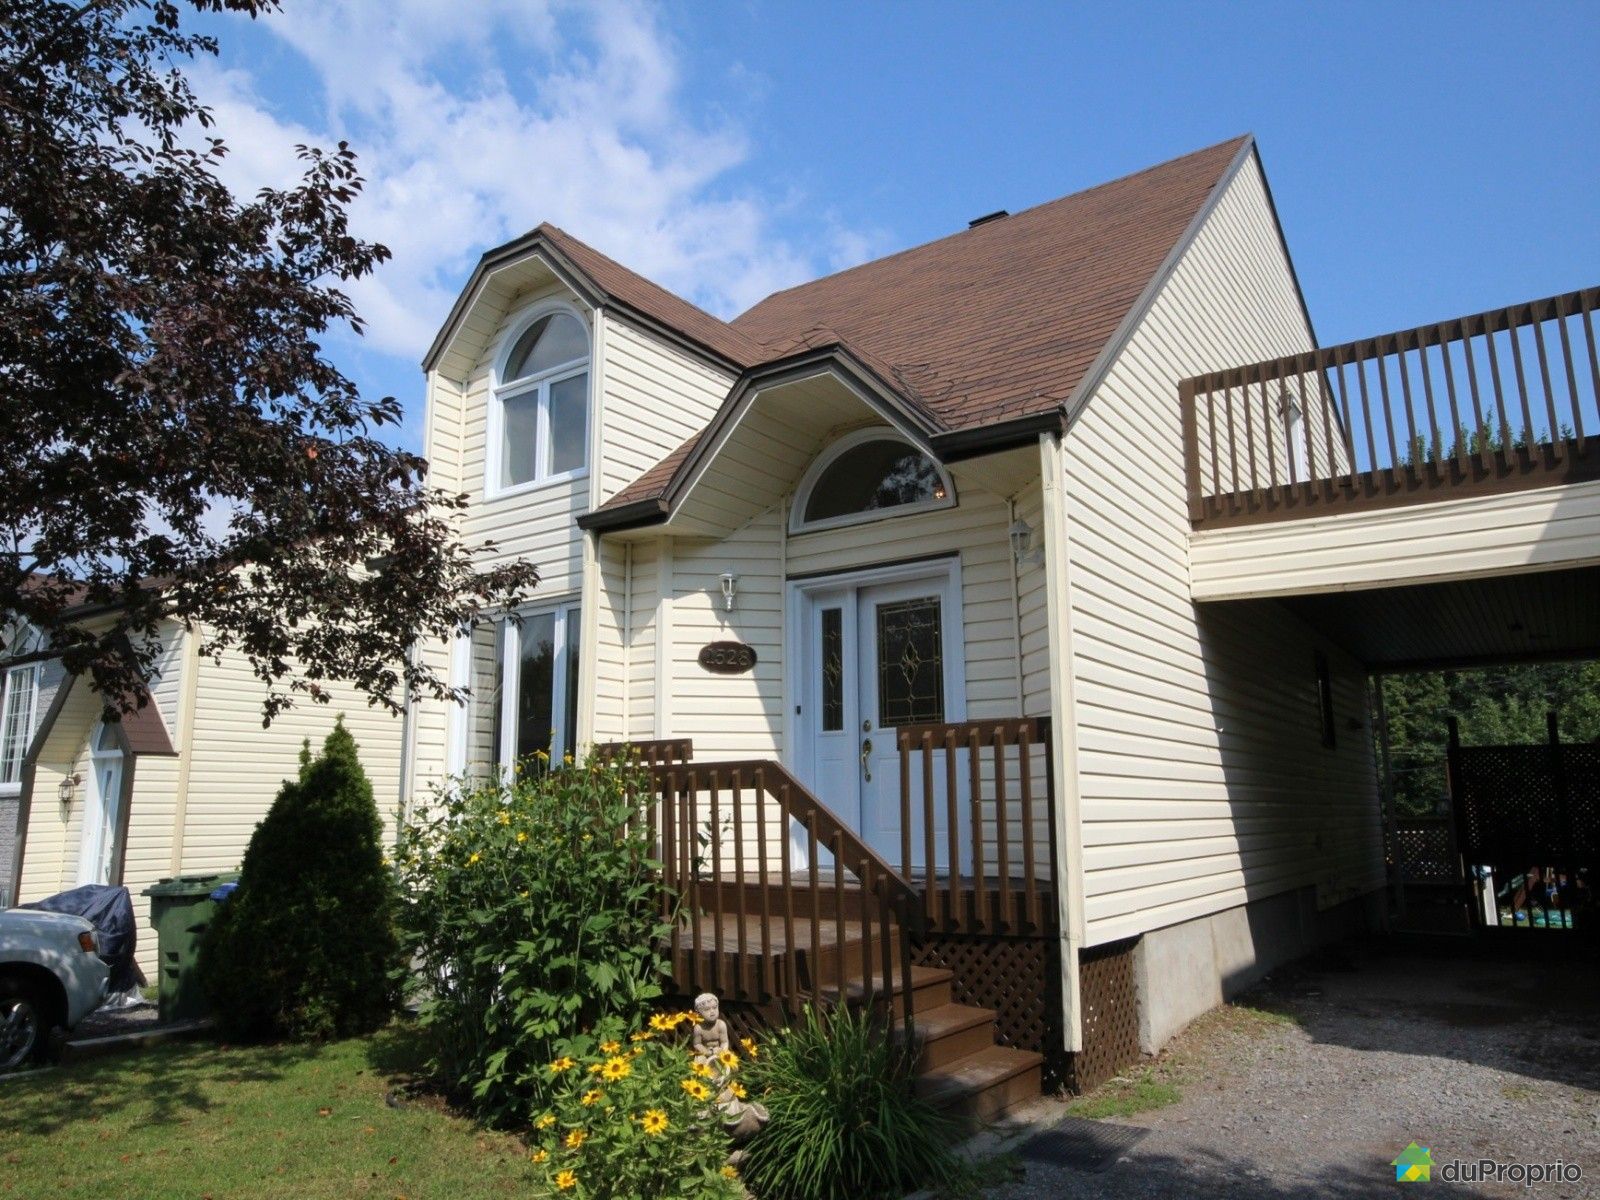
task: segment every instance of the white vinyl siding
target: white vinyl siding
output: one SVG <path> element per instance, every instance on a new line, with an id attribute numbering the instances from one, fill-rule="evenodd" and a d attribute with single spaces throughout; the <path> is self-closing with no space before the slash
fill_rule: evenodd
<path id="1" fill-rule="evenodd" d="M 1600 481 L 1500 494 L 1200 532 L 1191 536 L 1190 561 L 1193 595 L 1198 599 L 1285 595 L 1341 589 L 1408 585 L 1515 572 L 1577 567 L 1600 563 Z"/>
<path id="2" fill-rule="evenodd" d="M 1188 588 L 1188 526 L 1177 383 L 1203 370 L 1301 351 L 1311 344 L 1254 160 L 1237 175 L 1065 438 L 1065 500 L 1070 560 L 1071 680 L 1076 709 L 1087 945 L 1114 940 L 1311 883 L 1328 902 L 1378 886 L 1383 876 L 1369 731 L 1348 724 L 1365 717 L 1363 671 L 1282 609 L 1270 604 L 1196 609 Z M 1321 747 L 1313 662 L 1316 648 L 1328 650 L 1335 674 L 1338 749 Z"/>
<path id="3" fill-rule="evenodd" d="M 599 499 L 602 503 L 626 487 L 709 423 L 730 390 L 734 375 L 711 366 L 651 334 L 642 331 L 612 312 L 604 315 L 604 358 L 601 391 L 602 424 Z"/>

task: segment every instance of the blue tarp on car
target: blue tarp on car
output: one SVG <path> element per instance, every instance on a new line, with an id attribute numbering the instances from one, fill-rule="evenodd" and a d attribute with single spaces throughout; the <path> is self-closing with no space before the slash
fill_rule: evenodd
<path id="1" fill-rule="evenodd" d="M 130 894 L 126 886 L 84 885 L 20 907 L 79 916 L 89 921 L 96 929 L 100 955 L 111 967 L 108 988 L 109 993 L 126 992 L 138 984 L 135 962 L 137 926 Z"/>

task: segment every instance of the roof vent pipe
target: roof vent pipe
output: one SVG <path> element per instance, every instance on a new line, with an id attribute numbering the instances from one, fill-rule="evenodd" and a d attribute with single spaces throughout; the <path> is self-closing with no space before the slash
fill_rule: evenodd
<path id="1" fill-rule="evenodd" d="M 969 229 L 1007 217 L 1011 214 L 1006 210 L 998 210 L 996 211 L 976 218 L 969 221 Z"/>

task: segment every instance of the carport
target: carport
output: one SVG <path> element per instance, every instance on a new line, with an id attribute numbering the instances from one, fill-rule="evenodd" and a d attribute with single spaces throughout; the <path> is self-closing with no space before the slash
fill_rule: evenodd
<path id="1" fill-rule="evenodd" d="M 1600 367 L 1595 328 L 1600 289 L 1592 288 L 1303 354 L 1212 372 L 1181 384 L 1189 500 L 1191 593 L 1201 605 L 1274 598 L 1364 664 L 1372 675 L 1600 658 Z M 1397 821 L 1391 788 L 1385 787 L 1385 837 L 1398 911 L 1424 896 L 1433 901 L 1435 927 L 1497 935 L 1528 930 L 1594 933 L 1593 884 L 1600 866 L 1600 747 L 1561 745 L 1552 720 L 1548 738 L 1522 746 L 1462 746 L 1452 723 L 1448 739 L 1449 812 Z M 1387 759 L 1380 687 L 1374 725 L 1381 759 Z"/>

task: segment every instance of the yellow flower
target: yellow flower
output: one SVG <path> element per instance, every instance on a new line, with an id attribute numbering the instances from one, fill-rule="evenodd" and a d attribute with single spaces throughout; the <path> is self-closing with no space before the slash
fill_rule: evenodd
<path id="1" fill-rule="evenodd" d="M 601 1063 L 595 1063 L 588 1066 L 587 1071 L 590 1074 L 599 1074 L 603 1068 Z"/>
<path id="2" fill-rule="evenodd" d="M 635 1045 L 628 1053 L 628 1057 L 631 1059 L 636 1059 L 644 1052 L 644 1048 L 642 1044 L 640 1045 Z"/>
<path id="3" fill-rule="evenodd" d="M 581 1129 L 573 1129 L 565 1137 L 564 1144 L 568 1150 L 579 1150 L 586 1140 L 587 1132 Z"/>
<path id="4" fill-rule="evenodd" d="M 650 1040 L 654 1035 L 648 1031 L 639 1031 L 634 1033 L 630 1034 L 630 1040 L 636 1043 Z"/>
<path id="5" fill-rule="evenodd" d="M 678 1014 L 681 1020 L 687 1022 L 694 1022 L 699 1020 L 699 1014 L 692 1010 L 687 1010 Z"/>
<path id="6" fill-rule="evenodd" d="M 574 1172 L 570 1170 L 561 1170 L 555 1177 L 555 1184 L 559 1190 L 569 1190 L 575 1187 L 577 1182 L 577 1178 Z"/>
<path id="7" fill-rule="evenodd" d="M 475 851 L 468 857 L 468 865 L 476 865 L 481 859 L 481 854 Z"/>
<path id="8" fill-rule="evenodd" d="M 738 1173 L 735 1167 L 725 1164 L 721 1169 L 721 1176 L 730 1180 L 738 1178 Z"/>
<path id="9" fill-rule="evenodd" d="M 741 1100 L 746 1098 L 747 1092 L 743 1085 L 733 1082 L 728 1085 L 731 1093 L 737 1098 Z"/>
<path id="10" fill-rule="evenodd" d="M 539 1117 L 535 1124 L 535 1128 L 542 1131 L 549 1128 L 555 1124 L 557 1119 L 553 1114 L 547 1113 Z"/>
<path id="11" fill-rule="evenodd" d="M 503 811 L 498 814 L 497 821 L 502 826 L 508 826 L 510 822 L 510 818 L 509 813 Z"/>
<path id="12" fill-rule="evenodd" d="M 759 1057 L 758 1047 L 753 1038 L 746 1037 L 740 1039 L 740 1044 L 747 1056 L 753 1060 Z"/>
<path id="13" fill-rule="evenodd" d="M 651 1016 L 649 1023 L 652 1030 L 659 1031 L 667 1031 L 675 1027 L 666 1016 L 660 1013 L 656 1013 Z"/>
<path id="14" fill-rule="evenodd" d="M 668 1118 L 664 1111 L 657 1109 L 651 1109 L 646 1111 L 640 1119 L 640 1124 L 647 1135 L 656 1136 L 665 1131 L 669 1123 Z"/>
<path id="15" fill-rule="evenodd" d="M 577 1065 L 574 1059 L 568 1056 L 562 1056 L 551 1063 L 549 1069 L 552 1075 L 557 1075 L 571 1069 Z"/>
<path id="16" fill-rule="evenodd" d="M 702 1101 L 708 1100 L 711 1094 L 706 1085 L 697 1079 L 690 1078 L 682 1081 L 680 1087 L 695 1100 Z"/>
<path id="17" fill-rule="evenodd" d="M 550 756 L 545 750 L 535 750 L 533 755 L 541 761 L 549 761 Z"/>
<path id="18" fill-rule="evenodd" d="M 590 1089 L 583 1094 L 580 1101 L 583 1106 L 591 1106 L 603 1098 L 603 1093 L 597 1089 Z"/>
<path id="19" fill-rule="evenodd" d="M 613 1039 L 601 1043 L 599 1047 L 602 1053 L 609 1055 L 615 1055 L 621 1050 L 621 1043 Z"/>
<path id="20" fill-rule="evenodd" d="M 546 1149 L 541 1148 L 533 1152 L 530 1156 L 530 1161 L 535 1164 L 541 1164 L 548 1160 L 549 1155 Z"/>
<path id="21" fill-rule="evenodd" d="M 726 1049 L 718 1053 L 717 1058 L 718 1063 L 724 1068 L 730 1071 L 738 1069 L 740 1061 L 738 1055 L 730 1049 Z"/>
<path id="22" fill-rule="evenodd" d="M 702 1078 L 711 1078 L 713 1074 L 711 1067 L 707 1064 L 699 1061 L 695 1061 L 690 1068 L 693 1074 Z"/>
<path id="23" fill-rule="evenodd" d="M 600 1073 L 602 1078 L 609 1082 L 615 1082 L 627 1077 L 631 1072 L 631 1065 L 627 1059 L 617 1056 L 607 1060 Z"/>
<path id="24" fill-rule="evenodd" d="M 528 834 L 524 831 L 518 831 L 515 839 L 518 844 L 524 844 L 528 839 Z"/>

